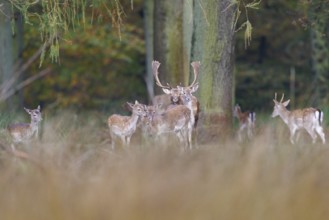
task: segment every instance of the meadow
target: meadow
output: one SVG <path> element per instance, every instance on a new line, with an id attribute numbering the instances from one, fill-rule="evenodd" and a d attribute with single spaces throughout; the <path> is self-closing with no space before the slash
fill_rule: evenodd
<path id="1" fill-rule="evenodd" d="M 290 145 L 288 129 L 279 118 L 258 124 L 256 137 L 252 140 L 239 143 L 233 137 L 226 140 L 199 144 L 195 149 L 183 152 L 176 142 L 169 138 L 165 145 L 154 146 L 141 140 L 139 132 L 133 137 L 131 146 L 124 150 L 119 145 L 115 151 L 111 150 L 109 136 L 106 124 L 106 116 L 97 113 L 81 114 L 67 112 L 44 117 L 41 138 L 28 145 L 17 148 L 29 154 L 29 158 L 14 157 L 8 150 L 8 139 L 3 129 L 1 134 L 0 169 L 0 219 L 11 220 L 21 219 L 30 220 L 114 219 L 155 220 L 209 219 L 278 220 L 328 219 L 329 213 L 329 144 L 323 145 L 319 142 L 313 145 L 309 137 L 305 135 L 297 145 Z M 2 127 L 10 120 L 27 120 L 1 116 Z"/>

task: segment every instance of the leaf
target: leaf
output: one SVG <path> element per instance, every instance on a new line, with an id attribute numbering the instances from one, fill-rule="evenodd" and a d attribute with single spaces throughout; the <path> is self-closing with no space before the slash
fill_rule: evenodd
<path id="1" fill-rule="evenodd" d="M 246 24 L 245 35 L 244 34 L 245 42 L 245 48 L 250 45 L 251 40 L 252 36 L 252 26 L 249 20 L 247 20 L 245 24 Z"/>
<path id="2" fill-rule="evenodd" d="M 257 9 L 255 10 L 259 9 L 259 6 L 261 2 L 261 0 L 257 2 L 256 1 L 246 4 L 245 8 L 246 7 L 247 8 Z"/>

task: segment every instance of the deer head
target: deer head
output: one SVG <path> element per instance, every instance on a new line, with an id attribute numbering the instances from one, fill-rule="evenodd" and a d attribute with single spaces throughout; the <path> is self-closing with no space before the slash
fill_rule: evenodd
<path id="1" fill-rule="evenodd" d="M 277 100 L 277 93 L 275 93 L 275 98 L 273 99 L 274 105 L 275 103 L 274 109 L 272 115 L 273 118 L 281 114 L 279 113 L 281 112 L 286 109 L 286 108 L 288 105 L 290 101 L 290 99 L 286 100 L 288 101 L 283 102 L 284 96 L 284 94 L 283 94 L 281 99 L 279 103 Z"/>
<path id="2" fill-rule="evenodd" d="M 179 89 L 181 97 L 183 102 L 189 102 L 192 96 L 192 93 L 196 92 L 199 86 L 197 82 L 196 82 L 199 72 L 200 63 L 199 61 L 195 61 L 191 63 L 192 68 L 193 66 L 194 79 L 192 83 L 189 86 L 185 87 L 177 86 L 178 90 Z"/>
<path id="3" fill-rule="evenodd" d="M 167 82 L 167 86 L 163 85 L 159 79 L 158 74 L 159 74 L 158 69 L 160 65 L 161 64 L 157 61 L 153 61 L 152 64 L 153 75 L 154 75 L 156 83 L 159 87 L 161 87 L 164 93 L 170 95 L 173 103 L 177 103 L 181 97 L 184 98 L 188 97 L 198 89 L 198 83 L 196 82 L 199 71 L 200 63 L 199 61 L 195 61 L 191 63 L 191 64 L 193 68 L 194 77 L 193 81 L 190 85 L 186 87 L 178 86 L 175 88 L 171 87 Z"/>
<path id="4" fill-rule="evenodd" d="M 144 113 L 144 108 L 145 108 L 143 104 L 141 104 L 136 100 L 134 104 L 127 102 L 127 104 L 129 108 L 132 112 L 134 114 L 135 114 L 139 116 L 146 116 L 145 111 Z"/>
<path id="5" fill-rule="evenodd" d="M 38 107 L 35 109 L 31 110 L 24 107 L 24 109 L 29 115 L 30 113 L 31 119 L 31 121 L 34 122 L 40 122 L 42 120 L 41 111 L 40 111 L 41 109 L 39 104 Z"/>

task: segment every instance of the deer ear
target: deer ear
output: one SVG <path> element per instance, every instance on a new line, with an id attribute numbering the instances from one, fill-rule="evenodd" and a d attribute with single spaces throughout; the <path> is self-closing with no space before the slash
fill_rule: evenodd
<path id="1" fill-rule="evenodd" d="M 169 95 L 170 93 L 171 95 L 171 90 L 164 88 L 162 88 L 162 89 L 164 93 Z"/>
<path id="2" fill-rule="evenodd" d="M 38 105 L 37 109 L 40 110 L 40 105 Z"/>
<path id="3" fill-rule="evenodd" d="M 135 104 L 139 104 L 140 103 L 136 100 L 135 99 Z"/>
<path id="4" fill-rule="evenodd" d="M 131 110 L 133 109 L 133 104 L 129 102 L 127 102 L 127 105 L 130 111 Z"/>
<path id="5" fill-rule="evenodd" d="M 290 99 L 282 103 L 285 107 L 289 104 L 290 100 Z"/>
<path id="6" fill-rule="evenodd" d="M 28 113 L 30 114 L 31 112 L 32 111 L 24 107 L 24 110 Z"/>
<path id="7" fill-rule="evenodd" d="M 191 91 L 192 93 L 196 92 L 199 86 L 199 85 L 197 82 L 196 84 L 192 86 L 192 90 Z"/>

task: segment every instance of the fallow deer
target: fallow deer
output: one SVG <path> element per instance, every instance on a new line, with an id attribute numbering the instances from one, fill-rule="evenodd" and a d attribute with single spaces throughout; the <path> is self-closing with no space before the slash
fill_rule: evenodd
<path id="1" fill-rule="evenodd" d="M 322 125 L 323 119 L 323 113 L 321 110 L 313 108 L 307 108 L 290 111 L 286 109 L 290 101 L 290 99 L 284 102 L 283 103 L 284 95 L 283 93 L 282 97 L 279 103 L 277 100 L 277 95 L 275 92 L 275 97 L 273 100 L 275 105 L 273 110 L 272 117 L 280 116 L 284 123 L 289 127 L 290 133 L 290 140 L 293 145 L 295 142 L 294 136 L 297 131 L 303 128 L 307 131 L 312 138 L 312 142 L 315 143 L 316 141 L 317 135 L 319 135 L 321 139 L 323 144 L 325 143 L 325 135 L 323 131 Z"/>
<path id="2" fill-rule="evenodd" d="M 256 113 L 251 111 L 248 111 L 242 112 L 240 107 L 237 103 L 237 105 L 235 105 L 233 115 L 238 119 L 239 123 L 239 128 L 237 133 L 239 142 L 242 142 L 243 140 L 245 130 L 246 130 L 248 139 L 252 139 L 254 131 L 256 118 Z"/>
<path id="3" fill-rule="evenodd" d="M 31 110 L 24 107 L 25 111 L 29 114 L 31 118 L 31 122 L 29 123 L 20 123 L 10 124 L 7 128 L 7 129 L 9 133 L 12 138 L 12 150 L 15 151 L 15 144 L 22 143 L 26 143 L 32 139 L 34 137 L 38 137 L 39 129 L 39 123 L 41 122 L 42 118 L 40 109 L 40 105 L 35 109 Z"/>
<path id="4" fill-rule="evenodd" d="M 153 110 L 159 107 L 150 108 L 149 106 L 145 106 L 144 110 L 146 114 L 148 119 L 148 123 L 144 124 L 147 128 L 146 130 L 156 137 L 158 140 L 162 134 L 169 133 L 175 133 L 182 144 L 183 144 L 187 147 L 189 147 L 191 143 L 188 137 L 189 129 L 193 128 L 192 127 L 190 118 L 191 114 L 190 109 L 183 105 L 178 105 L 168 109 L 162 113 L 156 113 L 158 112 Z"/>
<path id="5" fill-rule="evenodd" d="M 158 75 L 159 74 L 158 69 L 160 65 L 161 64 L 157 61 L 153 61 L 152 64 L 153 76 L 154 74 L 155 80 L 157 85 L 162 88 L 163 92 L 168 95 L 170 95 L 171 99 L 172 105 L 183 104 L 183 105 L 187 103 L 183 100 L 188 96 L 191 97 L 191 103 L 192 101 L 191 109 L 194 116 L 192 120 L 193 120 L 193 126 L 196 127 L 199 115 L 200 109 L 200 105 L 196 97 L 191 94 L 198 90 L 198 83 L 196 82 L 199 71 L 200 63 L 199 61 L 195 61 L 191 63 L 191 64 L 193 68 L 194 77 L 193 81 L 190 85 L 185 87 L 179 86 L 176 88 L 171 87 L 167 82 L 167 86 L 164 86 L 160 81 Z"/>
<path id="6" fill-rule="evenodd" d="M 139 117 L 144 116 L 145 116 L 144 110 L 144 105 L 139 103 L 136 99 L 135 104 L 134 104 L 127 102 L 128 106 L 131 108 L 132 114 L 131 116 L 124 116 L 116 114 L 111 115 L 108 119 L 108 125 L 110 132 L 112 149 L 114 149 L 115 145 L 115 137 L 119 137 L 124 145 L 124 146 L 128 146 L 130 144 L 130 140 L 132 136 L 136 130 L 136 127 Z"/>

